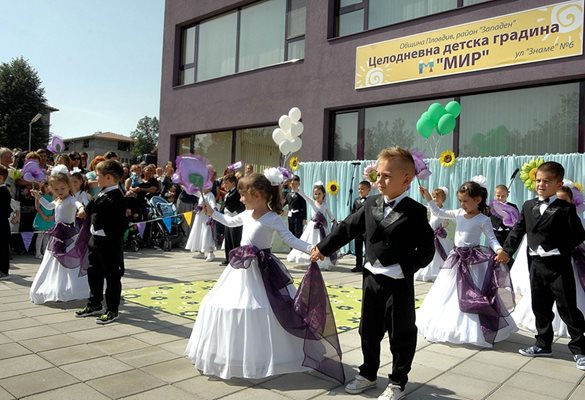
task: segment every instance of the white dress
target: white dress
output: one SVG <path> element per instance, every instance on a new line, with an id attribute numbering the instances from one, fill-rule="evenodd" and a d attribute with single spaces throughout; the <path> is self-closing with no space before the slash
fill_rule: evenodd
<path id="1" fill-rule="evenodd" d="M 33 303 L 40 304 L 51 301 L 69 301 L 79 299 L 87 299 L 90 293 L 87 276 L 79 276 L 79 268 L 66 268 L 47 250 L 45 252 L 38 271 L 35 277 L 30 290 L 30 298 Z M 81 205 L 72 195 L 62 201 L 56 200 L 49 202 L 42 197 L 38 200 L 45 209 L 55 209 L 55 223 L 73 224 L 78 209 Z"/>
<path id="2" fill-rule="evenodd" d="M 278 374 L 306 371 L 302 364 L 304 358 L 303 347 L 303 340 L 288 333 L 278 322 L 269 302 L 256 259 L 248 269 L 235 269 L 228 265 L 213 288 L 203 299 L 186 350 L 186 355 L 203 374 L 216 376 L 226 379 L 237 377 L 256 379 Z M 287 245 L 300 251 L 309 252 L 311 245 L 293 236 L 288 230 L 279 216 L 273 212 L 268 212 L 257 220 L 252 217 L 252 210 L 247 210 L 233 217 L 214 212 L 213 218 L 224 225 L 230 227 L 243 226 L 241 245 L 253 245 L 260 249 L 269 249 L 275 230 Z M 290 284 L 287 288 L 292 299 L 297 289 Z"/>
<path id="3" fill-rule="evenodd" d="M 417 314 L 417 326 L 421 335 L 431 342 L 447 342 L 459 344 L 473 344 L 478 346 L 491 348 L 492 344 L 486 340 L 482 331 L 478 314 L 462 312 L 459 307 L 457 283 L 457 272 L 458 266 L 448 269 L 441 269 L 436 279 Z M 465 211 L 461 209 L 444 211 L 438 208 L 433 200 L 429 204 L 432 212 L 441 218 L 455 220 L 456 224 L 454 243 L 456 247 L 479 247 L 482 233 L 487 237 L 491 248 L 495 251 L 501 248 L 494 234 L 489 217 L 479 214 L 470 219 L 464 217 Z M 481 287 L 487 270 L 487 262 L 471 265 L 470 271 L 475 286 Z M 504 318 L 508 325 L 498 331 L 494 341 L 502 341 L 518 329 L 510 315 Z"/>
<path id="4" fill-rule="evenodd" d="M 331 212 L 326 201 L 319 205 L 300 190 L 296 192 L 303 197 L 311 207 L 310 219 L 307 224 L 300 238 L 302 240 L 314 245 L 318 244 L 322 239 L 320 232 L 315 226 L 316 224 L 314 220 L 318 212 L 322 213 L 326 218 L 329 224 L 335 218 Z M 299 264 L 308 265 L 310 262 L 310 255 L 293 248 L 287 256 L 287 261 Z M 325 259 L 317 262 L 320 269 L 325 270 L 329 270 L 334 264 L 328 256 Z M 329 234 L 329 228 L 325 225 L 325 233 Z"/>
<path id="5" fill-rule="evenodd" d="M 425 268 L 418 270 L 414 276 L 415 280 L 424 281 L 434 281 L 444 263 L 444 261 L 437 249 L 432 260 Z M 445 229 L 448 223 L 445 219 L 439 218 L 431 213 L 429 221 L 430 226 L 434 231 L 442 225 Z M 451 251 L 452 245 L 448 237 L 443 238 L 437 237 L 447 255 Z"/>
<path id="6" fill-rule="evenodd" d="M 186 244 L 185 249 L 194 252 L 209 253 L 214 251 L 215 247 L 212 230 L 212 226 L 207 224 L 208 216 L 202 211 L 197 212 L 193 221 L 191 230 Z M 209 192 L 199 197 L 198 206 L 202 206 L 205 198 L 205 200 L 214 210 L 216 208 L 216 204 L 214 194 Z"/>

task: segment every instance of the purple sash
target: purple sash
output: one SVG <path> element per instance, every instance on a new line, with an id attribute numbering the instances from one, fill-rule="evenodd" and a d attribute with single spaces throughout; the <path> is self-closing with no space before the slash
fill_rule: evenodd
<path id="1" fill-rule="evenodd" d="M 87 269 L 89 268 L 88 253 L 88 243 L 90 236 L 90 219 L 76 221 L 76 226 L 58 223 L 46 232 L 50 237 L 47 248 L 51 253 L 59 262 L 64 267 L 70 269 L 80 268 L 79 276 L 83 276 L 87 274 Z"/>
<path id="2" fill-rule="evenodd" d="M 439 238 L 443 238 L 443 239 L 447 237 L 447 233 L 445 229 L 441 223 L 434 231 L 434 243 L 436 250 L 444 262 L 447 258 L 447 254 L 442 244 L 439 239 Z"/>
<path id="3" fill-rule="evenodd" d="M 580 244 L 582 245 L 577 246 L 572 254 L 573 265 L 574 264 L 577 276 L 577 279 L 581 286 L 585 292 L 585 244 Z"/>
<path id="4" fill-rule="evenodd" d="M 197 205 L 194 210 L 194 211 L 197 215 L 199 213 L 203 210 L 203 206 L 201 205 Z"/>
<path id="5" fill-rule="evenodd" d="M 271 254 L 269 250 L 259 250 L 256 246 L 246 245 L 234 249 L 229 253 L 230 267 L 238 269 L 251 267 L 253 260 L 257 259 L 259 268 L 271 307 L 281 326 L 289 333 L 304 340 L 303 350 L 304 354 L 303 366 L 309 367 L 326 375 L 344 384 L 345 376 L 341 360 L 342 354 L 339 342 L 334 318 L 324 282 L 320 270 L 314 262 L 310 264 L 305 274 L 294 299 L 290 297 L 287 287 L 293 283 L 292 279 L 286 268 L 278 258 Z"/>
<path id="6" fill-rule="evenodd" d="M 497 333 L 501 329 L 509 325 L 505 319 L 515 307 L 513 291 L 509 277 L 509 268 L 503 264 L 496 265 L 493 252 L 488 248 L 481 246 L 473 247 L 455 247 L 444 264 L 443 268 L 457 268 L 457 284 L 459 307 L 462 312 L 478 314 L 483 335 L 487 342 L 493 344 Z M 480 289 L 474 283 L 470 270 L 475 264 L 479 264 L 487 261 L 488 267 Z"/>
<path id="7" fill-rule="evenodd" d="M 321 212 L 317 212 L 315 216 L 312 219 L 315 225 L 314 229 L 318 229 L 320 234 L 320 238 L 319 239 L 320 241 L 324 239 L 327 235 L 326 229 L 327 223 L 325 216 Z M 333 265 L 336 265 L 337 257 L 337 252 L 333 252 L 329 257 Z"/>

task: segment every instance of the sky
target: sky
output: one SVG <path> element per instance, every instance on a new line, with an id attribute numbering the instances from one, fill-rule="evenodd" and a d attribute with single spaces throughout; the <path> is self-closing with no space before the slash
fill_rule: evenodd
<path id="1" fill-rule="evenodd" d="M 8 62 L 17 57 L 24 57 L 37 72 L 45 91 L 45 96 L 49 105 L 60 110 L 51 114 L 51 133 L 66 138 L 89 135 L 99 131 L 129 135 L 136 127 L 138 120 L 145 116 L 154 117 L 159 115 L 164 7 L 164 0 L 0 0 L 0 63 Z"/>

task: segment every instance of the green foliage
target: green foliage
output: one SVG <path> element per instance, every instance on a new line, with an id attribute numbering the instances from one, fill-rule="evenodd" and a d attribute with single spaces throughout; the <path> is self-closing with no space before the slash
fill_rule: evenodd
<path id="1" fill-rule="evenodd" d="M 28 150 L 29 123 L 37 113 L 46 114 L 47 103 L 44 96 L 45 90 L 41 87 L 42 83 L 37 73 L 24 58 L 20 57 L 9 62 L 0 64 L 0 145 L 12 148 L 17 147 Z M 44 125 L 40 119 L 32 125 L 32 149 L 45 147 L 49 139 L 49 127 Z"/>
<path id="2" fill-rule="evenodd" d="M 138 121 L 136 129 L 131 133 L 131 137 L 135 140 L 132 150 L 133 155 L 137 156 L 145 154 L 152 154 L 156 149 L 159 133 L 159 122 L 157 118 L 145 116 Z"/>

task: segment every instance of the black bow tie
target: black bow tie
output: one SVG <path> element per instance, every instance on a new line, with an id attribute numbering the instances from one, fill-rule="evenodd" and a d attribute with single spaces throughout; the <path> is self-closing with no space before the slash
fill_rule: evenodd
<path id="1" fill-rule="evenodd" d="M 394 207 L 394 206 L 396 202 L 395 200 L 387 202 L 386 203 L 385 201 L 383 206 L 386 207 Z"/>
<path id="2" fill-rule="evenodd" d="M 545 204 L 549 204 L 550 198 L 547 198 L 542 200 L 538 199 L 536 203 L 536 204 L 540 206 L 540 205 Z"/>

